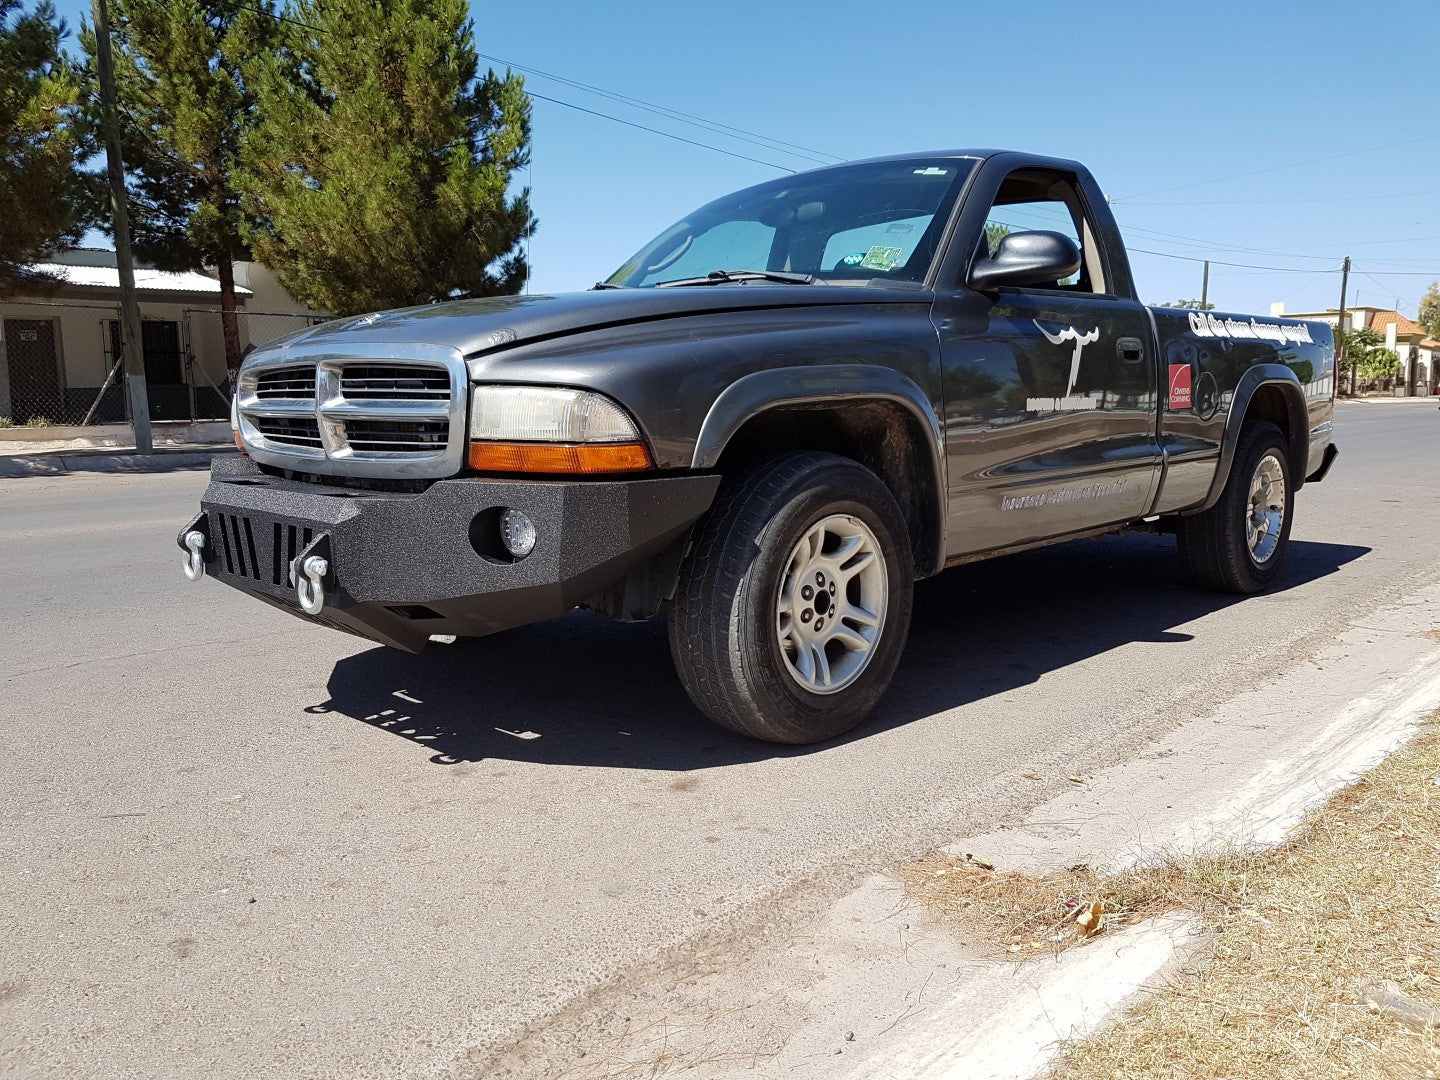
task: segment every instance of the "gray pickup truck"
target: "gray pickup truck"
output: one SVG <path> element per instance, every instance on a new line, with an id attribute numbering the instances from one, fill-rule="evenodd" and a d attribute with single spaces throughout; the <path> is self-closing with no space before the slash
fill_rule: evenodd
<path id="1" fill-rule="evenodd" d="M 1144 306 L 1137 298 L 1121 236 L 1095 181 L 1080 163 L 1013 152 L 964 149 L 842 164 L 761 184 L 711 202 L 664 231 L 590 292 L 459 301 L 328 322 L 253 352 L 239 373 L 232 423 L 243 456 L 216 461 L 199 512 L 178 536 L 188 578 L 210 575 L 282 610 L 398 648 L 417 652 L 436 636 L 478 637 L 582 608 L 628 620 L 667 614 L 674 665 L 696 705 L 719 724 L 759 739 L 797 744 L 830 738 L 863 721 L 889 685 L 908 636 L 914 582 L 957 564 L 1144 523 L 1176 534 L 1181 566 L 1200 586 L 1249 594 L 1273 584 L 1284 568 L 1296 492 L 1333 463 L 1334 334 L 1326 324 Z"/>

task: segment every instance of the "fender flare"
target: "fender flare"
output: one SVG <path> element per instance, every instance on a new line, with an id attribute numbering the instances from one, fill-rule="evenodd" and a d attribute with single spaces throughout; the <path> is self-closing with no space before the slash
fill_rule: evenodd
<path id="1" fill-rule="evenodd" d="M 802 405 L 870 401 L 885 401 L 901 406 L 916 419 L 927 443 L 930 478 L 934 488 L 936 529 L 934 566 L 916 568 L 925 575 L 940 571 L 946 559 L 946 466 L 941 422 L 928 396 L 914 381 L 894 369 L 870 364 L 788 366 L 750 373 L 731 384 L 714 400 L 702 423 L 693 451 L 692 468 L 713 470 L 731 439 L 748 420 L 775 408 Z"/>
<path id="2" fill-rule="evenodd" d="M 1203 504 L 1189 513 L 1203 512 L 1213 507 L 1220 497 L 1227 483 L 1250 404 L 1257 392 L 1265 386 L 1279 386 L 1286 402 L 1290 421 L 1290 471 L 1292 487 L 1298 491 L 1305 481 L 1309 435 L 1309 423 L 1304 390 L 1295 372 L 1288 366 L 1276 363 L 1265 363 L 1253 366 L 1245 372 L 1235 390 L 1222 439 L 1216 472 Z"/>

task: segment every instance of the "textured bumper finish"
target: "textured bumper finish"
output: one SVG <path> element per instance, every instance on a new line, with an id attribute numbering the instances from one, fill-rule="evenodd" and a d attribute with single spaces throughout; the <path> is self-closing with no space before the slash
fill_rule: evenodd
<path id="1" fill-rule="evenodd" d="M 246 459 L 217 461 L 201 504 L 207 534 L 206 573 L 303 618 L 290 577 L 290 561 L 314 546 L 328 546 L 327 607 L 313 620 L 415 652 L 434 634 L 477 636 L 559 615 L 621 579 L 630 568 L 667 548 L 708 508 L 721 478 L 708 475 L 617 481 L 524 481 L 469 478 L 439 481 L 417 494 L 367 491 L 289 481 L 265 474 Z M 537 525 L 538 539 L 532 554 L 517 562 L 500 562 L 477 553 L 470 540 L 475 515 L 494 507 L 511 507 L 525 512 Z"/>

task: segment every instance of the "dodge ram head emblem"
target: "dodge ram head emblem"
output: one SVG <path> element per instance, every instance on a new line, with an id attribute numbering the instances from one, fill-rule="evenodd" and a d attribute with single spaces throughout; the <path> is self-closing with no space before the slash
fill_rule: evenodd
<path id="1" fill-rule="evenodd" d="M 1062 345 L 1067 342 L 1074 342 L 1068 381 L 1064 396 L 1059 398 L 1027 398 L 1026 411 L 1042 412 L 1091 410 L 1097 407 L 1097 400 L 1087 395 L 1072 396 L 1079 375 L 1082 353 L 1085 346 L 1097 342 L 1101 334 L 1098 326 L 1083 334 L 1070 325 L 1057 334 L 1049 331 L 1037 320 L 1032 320 L 1035 326 L 1052 345 Z"/>

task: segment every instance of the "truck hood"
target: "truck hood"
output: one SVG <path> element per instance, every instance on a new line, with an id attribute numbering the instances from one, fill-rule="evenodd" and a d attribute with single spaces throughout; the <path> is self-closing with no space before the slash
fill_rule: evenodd
<path id="1" fill-rule="evenodd" d="M 930 293 L 917 287 L 867 286 L 803 286 L 746 284 L 690 287 L 604 290 L 550 295 L 527 295 L 455 301 L 341 319 L 318 325 L 264 347 L 266 354 L 298 347 L 333 349 L 342 356 L 348 344 L 426 344 L 458 350 L 467 358 L 520 343 L 642 321 L 754 309 L 923 302 Z"/>

